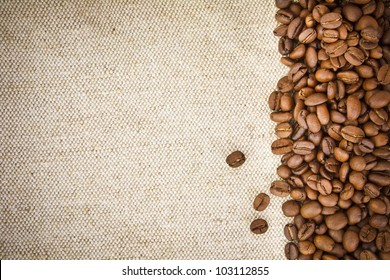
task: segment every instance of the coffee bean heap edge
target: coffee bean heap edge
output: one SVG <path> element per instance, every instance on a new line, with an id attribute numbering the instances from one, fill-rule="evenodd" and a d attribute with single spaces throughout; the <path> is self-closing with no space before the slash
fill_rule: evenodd
<path id="1" fill-rule="evenodd" d="M 389 1 L 367 0 L 352 0 L 346 1 L 324 0 L 274 0 L 278 10 L 275 17 L 279 24 L 274 31 L 275 36 L 280 37 L 278 47 L 282 63 L 290 68 L 287 75 L 278 80 L 277 89 L 269 96 L 270 118 L 276 123 L 275 132 L 279 139 L 271 144 L 273 154 L 282 155 L 281 164 L 277 169 L 277 174 L 283 179 L 272 182 L 270 191 L 273 195 L 292 198 L 281 205 L 283 214 L 294 219 L 284 227 L 284 234 L 289 242 L 285 247 L 286 259 L 349 259 L 390 259 L 390 151 L 389 140 L 390 122 L 389 118 L 390 102 L 390 14 Z"/>

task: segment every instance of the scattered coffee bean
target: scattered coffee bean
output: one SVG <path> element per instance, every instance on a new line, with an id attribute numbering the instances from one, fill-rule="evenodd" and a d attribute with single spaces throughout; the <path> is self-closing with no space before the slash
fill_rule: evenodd
<path id="1" fill-rule="evenodd" d="M 261 194 L 257 195 L 254 201 L 253 206 L 255 210 L 259 211 L 263 211 L 266 209 L 270 202 L 270 198 L 267 194 L 263 193 L 259 193 Z"/>
<path id="2" fill-rule="evenodd" d="M 239 151 L 236 151 L 232 153 L 227 157 L 226 162 L 229 166 L 235 168 L 240 166 L 244 163 L 246 159 L 244 154 L 243 153 Z"/>
<path id="3" fill-rule="evenodd" d="M 263 219 L 256 219 L 251 223 L 250 228 L 251 231 L 256 234 L 261 234 L 265 233 L 268 229 L 268 223 Z"/>

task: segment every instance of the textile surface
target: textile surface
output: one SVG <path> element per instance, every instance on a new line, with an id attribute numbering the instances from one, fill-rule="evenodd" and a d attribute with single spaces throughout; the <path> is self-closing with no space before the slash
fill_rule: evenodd
<path id="1" fill-rule="evenodd" d="M 281 204 L 284 200 L 271 195 L 271 203 L 264 212 L 256 212 L 251 205 L 259 192 L 269 193 L 270 182 L 278 179 L 276 170 L 281 158 L 271 154 L 270 146 L 274 138 L 274 124 L 269 120 L 268 96 L 276 87 L 276 83 L 288 70 L 278 62 L 277 40 L 272 33 L 275 26 L 273 0 L 237 0 L 53 1 L 21 1 L 1 0 L 0 8 L 0 259 L 284 259 L 283 225 L 289 221 L 282 215 Z M 242 151 L 248 160 L 240 167 L 234 169 L 225 164 L 226 156 L 236 150 Z M 256 218 L 265 218 L 269 224 L 269 230 L 264 235 L 253 235 L 248 226 Z"/>

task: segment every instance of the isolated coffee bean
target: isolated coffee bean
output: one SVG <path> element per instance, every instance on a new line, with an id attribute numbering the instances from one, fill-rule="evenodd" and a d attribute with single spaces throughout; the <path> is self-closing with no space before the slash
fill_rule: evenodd
<path id="1" fill-rule="evenodd" d="M 261 234 L 265 233 L 268 229 L 268 223 L 263 219 L 256 219 L 251 223 L 250 228 L 251 231 L 256 234 Z"/>
<path id="2" fill-rule="evenodd" d="M 244 154 L 243 153 L 239 151 L 236 151 L 232 153 L 227 157 L 226 162 L 230 167 L 236 168 L 240 166 L 244 163 L 246 159 Z"/>
<path id="3" fill-rule="evenodd" d="M 253 206 L 255 210 L 259 211 L 263 211 L 266 209 L 270 202 L 270 198 L 267 194 L 263 193 L 259 193 L 261 194 L 257 195 L 253 203 Z"/>

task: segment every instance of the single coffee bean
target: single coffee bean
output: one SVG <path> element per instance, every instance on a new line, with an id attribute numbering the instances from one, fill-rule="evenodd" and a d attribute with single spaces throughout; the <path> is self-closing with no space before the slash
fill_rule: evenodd
<path id="1" fill-rule="evenodd" d="M 279 155 L 286 154 L 292 151 L 293 149 L 293 142 L 289 139 L 278 139 L 273 142 L 271 146 L 272 152 L 274 154 Z"/>
<path id="2" fill-rule="evenodd" d="M 298 241 L 298 232 L 297 228 L 294 224 L 290 223 L 288 224 L 286 224 L 284 228 L 284 234 L 288 241 Z"/>
<path id="3" fill-rule="evenodd" d="M 278 81 L 277 86 L 280 92 L 281 91 L 283 93 L 292 91 L 294 87 L 294 83 L 293 82 L 289 80 L 288 76 L 284 76 Z"/>
<path id="4" fill-rule="evenodd" d="M 301 43 L 305 44 L 309 44 L 313 42 L 316 38 L 317 37 L 317 33 L 315 29 L 311 28 L 307 28 L 302 32 L 300 33 L 298 38 Z"/>
<path id="5" fill-rule="evenodd" d="M 351 95 L 347 97 L 347 117 L 348 121 L 353 121 L 357 119 L 360 115 L 361 111 L 361 104 L 360 100 L 356 97 L 352 95 Z"/>
<path id="6" fill-rule="evenodd" d="M 243 153 L 239 151 L 236 151 L 232 153 L 227 157 L 226 162 L 230 167 L 235 168 L 239 167 L 240 166 L 244 163 L 246 159 L 244 154 Z"/>
<path id="7" fill-rule="evenodd" d="M 275 0 L 275 6 L 280 9 L 284 9 L 289 7 L 293 1 L 294 0 Z"/>
<path id="8" fill-rule="evenodd" d="M 377 74 L 377 78 L 379 83 L 383 85 L 386 85 L 390 83 L 390 65 L 388 64 L 384 64 L 386 65 L 381 66 Z"/>
<path id="9" fill-rule="evenodd" d="M 329 215 L 334 214 L 334 211 L 338 209 L 336 208 L 338 207 L 334 208 L 337 204 L 339 199 L 338 195 L 334 193 L 331 193 L 327 195 L 320 194 L 318 197 L 318 200 L 321 204 L 323 207 L 322 212 L 320 212 L 324 215 Z M 327 209 L 323 209 L 326 207 L 328 207 Z M 332 209 L 329 209 L 330 206 Z"/>
<path id="10" fill-rule="evenodd" d="M 379 229 L 384 227 L 388 225 L 389 219 L 386 215 L 374 214 L 369 218 L 369 225 L 375 228 Z"/>
<path id="11" fill-rule="evenodd" d="M 288 24 L 293 20 L 294 16 L 290 11 L 286 10 L 278 10 L 275 16 L 275 19 L 280 23 L 284 24 Z"/>
<path id="12" fill-rule="evenodd" d="M 293 217 L 299 214 L 300 210 L 300 207 L 298 203 L 294 200 L 288 200 L 282 204 L 282 210 L 285 216 L 289 217 Z"/>
<path id="13" fill-rule="evenodd" d="M 362 250 L 360 253 L 360 260 L 377 260 L 376 254 L 369 250 Z"/>
<path id="14" fill-rule="evenodd" d="M 344 56 L 347 61 L 352 65 L 357 66 L 363 64 L 363 63 L 365 60 L 365 56 L 363 52 L 363 51 L 356 47 L 349 47 L 345 53 Z"/>
<path id="15" fill-rule="evenodd" d="M 278 48 L 278 50 L 280 54 L 285 55 L 289 54 L 293 49 L 293 41 L 287 37 L 284 36 L 279 39 Z"/>
<path id="16" fill-rule="evenodd" d="M 268 229 L 268 223 L 263 219 L 257 219 L 253 221 L 250 226 L 250 230 L 255 234 L 261 234 L 265 233 Z"/>
<path id="17" fill-rule="evenodd" d="M 292 148 L 293 152 L 296 154 L 301 155 L 305 155 L 309 154 L 315 149 L 315 145 L 312 142 L 308 141 L 301 140 L 293 143 Z"/>
<path id="18" fill-rule="evenodd" d="M 333 43 L 337 41 L 338 41 L 339 37 L 339 32 L 337 30 L 331 29 L 325 29 L 323 33 L 323 37 L 322 40 L 327 43 Z"/>
<path id="19" fill-rule="evenodd" d="M 298 248 L 300 253 L 304 255 L 310 255 L 314 253 L 316 249 L 316 248 L 313 242 L 306 240 L 304 241 L 299 241 L 298 244 Z"/>
<path id="20" fill-rule="evenodd" d="M 357 224 L 362 220 L 363 214 L 361 208 L 357 206 L 353 206 L 348 209 L 347 208 L 346 214 L 348 219 L 348 223 L 349 225 L 353 225 Z"/>
<path id="21" fill-rule="evenodd" d="M 336 75 L 338 79 L 342 81 L 346 84 L 350 85 L 351 84 L 357 83 L 359 80 L 359 76 L 356 72 L 352 71 L 341 71 L 343 72 L 338 72 Z"/>
<path id="22" fill-rule="evenodd" d="M 266 209 L 270 202 L 270 198 L 267 194 L 263 193 L 259 193 L 261 194 L 257 195 L 253 203 L 253 206 L 255 210 L 259 211 L 263 211 Z"/>
<path id="23" fill-rule="evenodd" d="M 289 195 L 290 189 L 290 188 L 289 184 L 284 181 L 275 181 L 271 184 L 270 191 L 273 195 L 281 197 L 285 197 Z"/>
<path id="24" fill-rule="evenodd" d="M 296 17 L 296 18 L 292 20 L 288 26 L 287 35 L 288 38 L 293 39 L 297 38 L 300 33 L 301 33 L 302 29 L 304 26 L 304 21 L 302 18 L 298 17 Z"/>
<path id="25" fill-rule="evenodd" d="M 287 138 L 291 135 L 293 130 L 291 124 L 287 122 L 282 122 L 284 123 L 279 123 L 275 128 L 275 133 L 278 137 L 283 138 Z"/>
<path id="26" fill-rule="evenodd" d="M 383 231 L 378 234 L 376 238 L 376 246 L 380 251 L 385 252 L 390 252 L 390 232 L 388 231 Z"/>
<path id="27" fill-rule="evenodd" d="M 322 178 L 318 184 L 317 182 L 317 189 L 321 195 L 327 195 L 331 194 L 332 190 L 332 185 L 330 181 L 324 178 Z"/>
<path id="28" fill-rule="evenodd" d="M 314 233 L 316 226 L 314 222 L 308 222 L 304 224 L 299 228 L 299 230 L 297 234 L 299 240 L 302 241 L 309 239 Z"/>
<path id="29" fill-rule="evenodd" d="M 326 235 L 316 235 L 314 238 L 314 243 L 317 248 L 323 251 L 328 252 L 332 251 L 335 245 L 335 243 L 333 239 Z"/>
<path id="30" fill-rule="evenodd" d="M 288 260 L 296 260 L 298 258 L 299 252 L 298 248 L 296 244 L 292 242 L 285 244 L 285 255 Z"/>
<path id="31" fill-rule="evenodd" d="M 339 230 L 344 228 L 348 223 L 348 219 L 346 215 L 342 212 L 340 212 L 333 215 L 326 216 L 325 218 L 325 222 L 328 228 L 334 230 Z"/>
<path id="32" fill-rule="evenodd" d="M 318 82 L 322 83 L 326 83 L 331 81 L 333 80 L 335 76 L 334 72 L 328 69 L 326 69 L 320 68 L 322 69 L 318 69 L 315 73 L 315 78 Z"/>
<path id="33" fill-rule="evenodd" d="M 377 229 L 374 228 L 367 224 L 362 227 L 359 232 L 359 239 L 363 242 L 367 243 L 371 242 L 376 239 L 377 233 Z"/>
<path id="34" fill-rule="evenodd" d="M 357 22 L 363 14 L 362 9 L 361 9 L 357 6 L 353 4 L 347 3 L 349 4 L 344 5 L 342 9 L 342 13 L 343 17 L 352 22 Z"/>
<path id="35" fill-rule="evenodd" d="M 379 109 L 388 106 L 390 103 L 390 92 L 388 91 L 379 91 L 375 93 L 368 99 L 368 101 L 367 105 L 374 109 Z"/>
<path id="36" fill-rule="evenodd" d="M 322 209 L 322 206 L 316 201 L 310 201 L 306 203 L 302 205 L 302 206 L 300 209 L 300 213 L 302 216 L 303 217 L 309 219 L 313 218 L 321 213 Z"/>
<path id="37" fill-rule="evenodd" d="M 359 235 L 357 232 L 348 230 L 348 231 L 345 232 L 343 236 L 343 241 L 342 241 L 344 249 L 348 252 L 353 252 L 358 248 L 360 240 L 359 239 Z"/>
<path id="38" fill-rule="evenodd" d="M 307 97 L 304 102 L 306 106 L 316 106 L 324 103 L 328 100 L 326 95 L 324 94 L 319 93 L 315 93 Z"/>
<path id="39" fill-rule="evenodd" d="M 288 179 L 291 175 L 292 174 L 291 169 L 286 166 L 286 165 L 283 164 L 281 165 L 277 168 L 277 173 L 280 177 L 284 179 Z"/>
<path id="40" fill-rule="evenodd" d="M 313 47 L 308 47 L 305 54 L 305 59 L 306 63 L 309 68 L 313 68 L 316 67 L 318 61 L 318 57 L 316 49 Z"/>
<path id="41" fill-rule="evenodd" d="M 360 172 L 364 170 L 366 166 L 366 163 L 364 157 L 360 156 L 356 156 L 352 158 L 351 159 L 349 163 L 351 168 L 351 169 L 356 171 Z"/>
<path id="42" fill-rule="evenodd" d="M 323 15 L 320 20 L 321 26 L 328 29 L 335 29 L 339 27 L 342 23 L 342 17 L 340 13 L 335 13 L 331 12 L 333 13 L 328 13 Z"/>
<path id="43" fill-rule="evenodd" d="M 386 204 L 383 200 L 375 198 L 373 199 L 371 199 L 368 204 L 368 208 L 371 212 L 379 214 L 386 214 L 387 212 L 387 208 Z"/>
<path id="44" fill-rule="evenodd" d="M 353 143 L 357 143 L 361 142 L 365 135 L 363 130 L 361 128 L 354 126 L 346 126 L 341 129 L 341 135 L 344 139 Z"/>
<path id="45" fill-rule="evenodd" d="M 326 46 L 325 50 L 327 54 L 330 58 L 335 57 L 337 57 L 342 55 L 347 52 L 348 46 L 345 40 L 339 40 Z"/>

